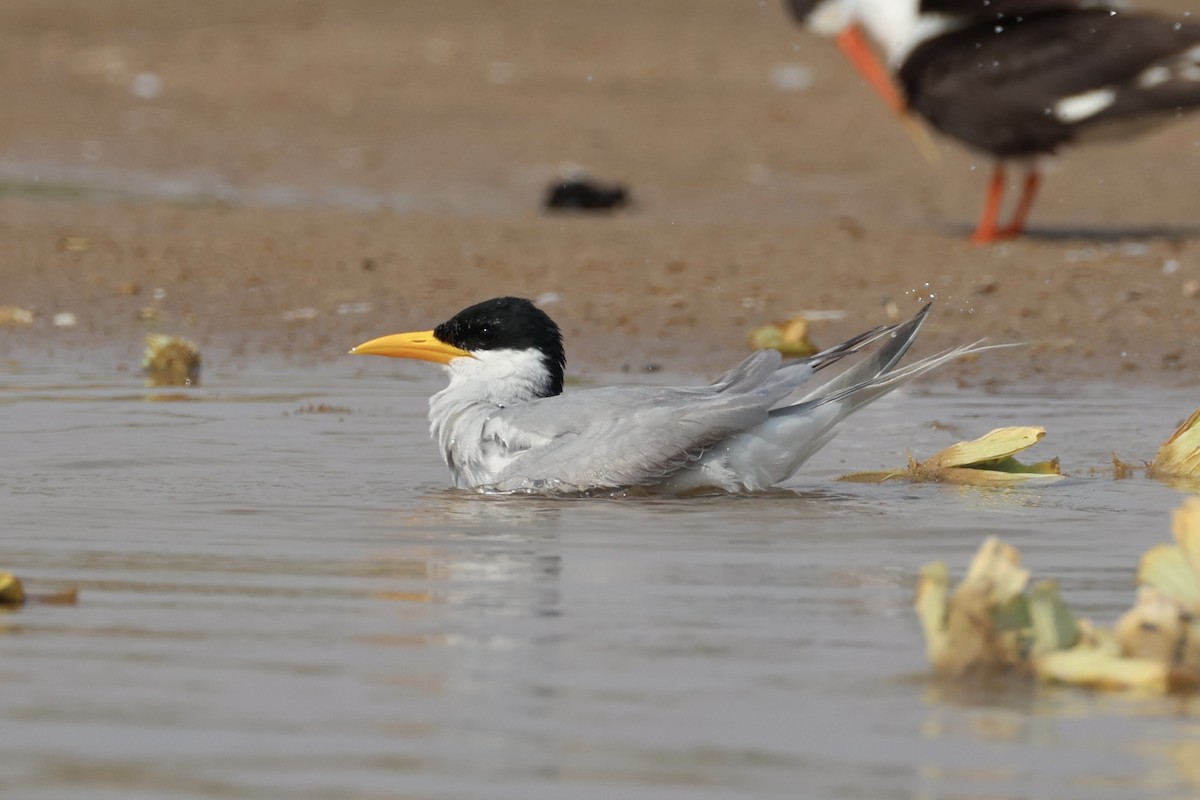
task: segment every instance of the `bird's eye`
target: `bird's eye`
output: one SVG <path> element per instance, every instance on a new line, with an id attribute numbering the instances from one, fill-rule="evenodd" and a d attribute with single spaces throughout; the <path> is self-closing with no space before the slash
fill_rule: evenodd
<path id="1" fill-rule="evenodd" d="M 495 331 L 491 326 L 485 325 L 480 327 L 477 333 L 477 336 L 481 344 L 491 344 L 495 339 Z"/>

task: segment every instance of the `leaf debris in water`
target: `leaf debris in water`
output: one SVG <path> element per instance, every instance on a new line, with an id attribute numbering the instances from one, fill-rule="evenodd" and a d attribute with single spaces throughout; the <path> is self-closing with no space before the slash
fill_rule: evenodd
<path id="1" fill-rule="evenodd" d="M 344 415 L 352 413 L 352 409 L 348 407 L 333 405 L 324 403 L 314 404 L 310 403 L 296 409 L 294 413 L 299 414 L 339 414 Z"/>
<path id="2" fill-rule="evenodd" d="M 1133 464 L 1121 460 L 1114 451 L 1112 455 L 1113 475 L 1113 480 L 1122 480 L 1132 478 L 1135 472 L 1135 468 Z"/>
<path id="3" fill-rule="evenodd" d="M 1174 514 L 1175 545 L 1157 545 L 1143 555 L 1138 572 L 1140 586 L 1135 604 L 1108 632 L 1074 616 L 1059 596 L 1056 582 L 1042 581 L 1026 592 L 1029 573 L 1020 567 L 1018 551 L 990 537 L 982 544 L 960 585 L 950 595 L 948 572 L 944 563 L 932 563 L 921 570 L 915 606 L 925 635 L 928 658 L 940 676 L 956 678 L 971 674 L 1010 673 L 1032 676 L 1040 681 L 1109 690 L 1136 690 L 1161 693 L 1200 691 L 1200 557 L 1200 499 L 1191 498 Z"/>
<path id="4" fill-rule="evenodd" d="M 32 325 L 34 321 L 35 315 L 32 310 L 14 306 L 0 306 L 0 326 L 23 327 Z"/>
<path id="5" fill-rule="evenodd" d="M 26 593 L 20 580 L 13 573 L 0 572 L 0 609 L 14 609 L 31 602 L 47 604 L 66 604 L 73 605 L 77 603 L 78 595 L 78 587 L 72 587 L 63 591 L 46 595 L 32 595 Z"/>
<path id="6" fill-rule="evenodd" d="M 1011 604 L 1020 599 L 1030 574 L 1020 567 L 1017 550 L 989 536 L 980 548 L 966 576 L 950 596 L 947 567 L 941 562 L 928 565 L 922 570 L 917 590 L 916 607 L 925 636 L 929 660 L 939 674 L 953 677 L 976 671 L 1001 671 L 1016 665 L 1021 657 L 1019 638 L 1012 622 L 1022 616 Z"/>
<path id="7" fill-rule="evenodd" d="M 21 606 L 25 601 L 25 596 L 22 585 L 19 579 L 13 574 L 0 572 L 0 606 Z"/>
<path id="8" fill-rule="evenodd" d="M 753 350 L 774 349 L 788 357 L 802 357 L 812 355 L 818 352 L 818 348 L 810 339 L 810 324 L 805 316 L 797 316 L 787 321 L 762 326 L 752 329 L 748 335 L 748 344 Z"/>
<path id="9" fill-rule="evenodd" d="M 946 448 L 924 461 L 919 462 L 910 456 L 908 467 L 890 470 L 853 473 L 839 477 L 840 481 L 879 483 L 895 480 L 914 482 L 937 482 L 961 485 L 1002 486 L 1033 479 L 1056 480 L 1062 476 L 1058 459 L 1026 464 L 1016 459 L 1014 455 L 1038 443 L 1045 436 L 1046 430 L 1040 427 L 1017 426 L 996 429 L 972 441 L 957 443 Z"/>
<path id="10" fill-rule="evenodd" d="M 199 384 L 200 372 L 202 361 L 200 351 L 195 344 L 184 338 L 162 334 L 148 334 L 145 339 L 143 366 L 146 385 L 152 387 L 175 386 L 194 386 Z"/>
<path id="11" fill-rule="evenodd" d="M 1147 473 L 1152 477 L 1200 477 L 1200 424 L 1200 408 L 1182 423 L 1160 448 Z"/>

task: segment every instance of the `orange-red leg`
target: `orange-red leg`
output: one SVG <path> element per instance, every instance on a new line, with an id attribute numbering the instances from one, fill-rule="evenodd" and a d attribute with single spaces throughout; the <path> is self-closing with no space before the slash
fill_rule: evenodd
<path id="1" fill-rule="evenodd" d="M 997 221 L 1003 202 L 1006 187 L 1005 183 L 1006 179 L 1004 164 L 997 163 L 994 169 L 981 217 L 976 230 L 971 239 L 972 243 L 977 245 L 988 244 L 997 240 L 998 236 Z"/>
<path id="2" fill-rule="evenodd" d="M 1005 238 L 1009 238 L 1018 236 L 1023 232 L 1026 220 L 1036 198 L 1041 181 L 1040 173 L 1036 167 L 1031 167 L 1026 175 L 1021 196 L 1009 224 L 999 234 Z"/>

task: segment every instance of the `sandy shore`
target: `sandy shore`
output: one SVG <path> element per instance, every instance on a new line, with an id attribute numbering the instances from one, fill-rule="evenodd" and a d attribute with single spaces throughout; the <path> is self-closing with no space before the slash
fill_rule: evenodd
<path id="1" fill-rule="evenodd" d="M 211 363 L 266 354 L 307 361 L 337 358 L 362 338 L 436 323 L 470 302 L 504 293 L 551 297 L 576 365 L 605 369 L 668 362 L 673 369 L 710 372 L 745 353 L 748 328 L 805 310 L 846 312 L 815 327 L 816 342 L 824 345 L 937 298 L 923 351 L 975 338 L 1030 343 L 955 368 L 959 380 L 1035 383 L 1090 379 L 1190 385 L 1200 378 L 1200 196 L 1200 115 L 1131 143 L 1074 151 L 1052 174 L 1027 239 L 982 250 L 964 242 L 981 200 L 987 162 L 942 141 L 943 164 L 931 168 L 829 44 L 795 31 L 775 3 L 675 0 L 659 2 L 258 2 L 158 3 L 13 0 L 0 9 L 0 93 L 9 112 L 0 117 L 0 303 L 38 312 L 32 327 L 0 327 L 0 353 L 77 358 L 99 343 L 136 356 L 144 330 L 169 330 L 198 340 Z M 566 162 L 632 187 L 635 207 L 611 217 L 546 216 L 537 208 L 544 187 Z M 59 312 L 75 313 L 74 327 L 53 326 Z"/>

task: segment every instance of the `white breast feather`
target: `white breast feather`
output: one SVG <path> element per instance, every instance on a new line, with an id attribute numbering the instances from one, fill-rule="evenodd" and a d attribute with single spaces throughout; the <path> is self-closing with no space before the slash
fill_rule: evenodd
<path id="1" fill-rule="evenodd" d="M 526 401 L 543 393 L 548 376 L 541 353 L 530 350 L 491 350 L 478 352 L 473 358 L 456 358 L 447 365 L 451 379 L 449 385 L 430 398 L 430 431 L 458 487 L 467 488 L 490 484 L 514 457 L 504 431 L 486 428 L 488 421 L 499 409 Z"/>

